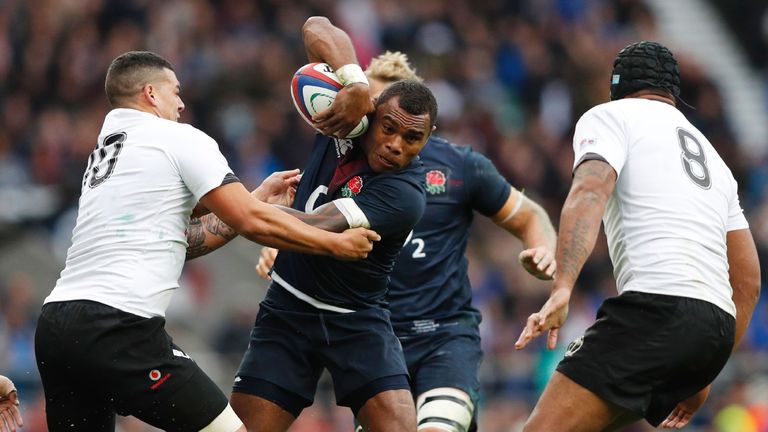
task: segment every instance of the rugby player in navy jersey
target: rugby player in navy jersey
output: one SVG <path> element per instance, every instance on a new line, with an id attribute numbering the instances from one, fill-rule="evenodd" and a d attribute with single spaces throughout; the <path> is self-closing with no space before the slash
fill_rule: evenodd
<path id="1" fill-rule="evenodd" d="M 317 259 L 311 255 L 284 251 L 275 262 L 271 284 L 259 311 L 248 347 L 236 376 L 231 399 L 231 405 L 250 431 L 285 431 L 304 408 L 312 404 L 318 379 L 323 369 L 328 369 L 333 379 L 337 403 L 350 408 L 367 430 L 390 431 L 412 431 L 416 429 L 416 416 L 401 346 L 393 331 L 385 305 L 388 276 L 407 237 L 425 211 L 426 197 L 423 166 L 417 156 L 435 127 L 437 104 L 430 90 L 418 81 L 400 81 L 388 87 L 373 105 L 368 95 L 368 84 L 352 50 L 332 59 L 326 59 L 346 86 L 340 93 L 363 93 L 362 110 L 374 107 L 368 132 L 355 140 L 339 139 L 318 134 L 308 163 L 302 175 L 290 213 L 305 222 L 332 231 L 342 231 L 351 227 L 369 227 L 382 236 L 366 259 L 354 262 L 332 259 Z"/>
<path id="2" fill-rule="evenodd" d="M 523 241 L 526 248 L 518 257 L 528 272 L 542 279 L 550 279 L 555 271 L 553 252 L 556 239 L 554 228 L 543 209 L 509 185 L 488 159 L 466 147 L 458 146 L 433 135 L 420 154 L 425 170 L 427 205 L 425 215 L 410 234 L 391 274 L 388 298 L 392 324 L 402 344 L 409 372 L 413 395 L 416 400 L 419 431 L 467 431 L 476 428 L 474 412 L 479 389 L 477 374 L 482 354 L 478 327 L 481 315 L 471 304 L 471 289 L 467 275 L 467 261 L 464 255 L 469 230 L 475 209 Z M 352 49 L 344 32 L 324 18 L 312 17 L 305 25 L 305 45 L 312 61 L 326 61 Z M 400 79 L 420 80 L 408 63 L 405 54 L 388 52 L 374 59 L 366 70 L 370 85 L 370 94 L 376 96 L 387 86 Z M 332 114 L 321 117 L 329 126 L 325 133 L 343 133 L 355 126 L 360 114 L 350 113 L 355 104 L 343 99 L 344 106 L 331 106 Z M 276 253 L 275 249 L 265 248 L 256 269 L 266 279 Z M 344 121 L 332 117 L 348 116 Z"/>

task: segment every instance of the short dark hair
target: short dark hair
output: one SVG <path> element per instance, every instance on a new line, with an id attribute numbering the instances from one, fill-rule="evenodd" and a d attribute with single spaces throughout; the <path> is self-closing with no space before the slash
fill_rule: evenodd
<path id="1" fill-rule="evenodd" d="M 400 108 L 413 115 L 418 115 L 429 114 L 430 118 L 430 128 L 435 125 L 437 117 L 437 103 L 433 94 L 429 88 L 424 84 L 418 81 L 412 80 L 401 80 L 390 85 L 381 93 L 376 102 L 376 108 L 394 97 L 399 97 L 398 104 Z"/>
<path id="2" fill-rule="evenodd" d="M 646 89 L 655 89 L 665 91 L 677 99 L 680 94 L 680 76 L 677 62 L 672 53 L 668 48 L 656 42 L 641 41 L 629 45 L 620 51 L 614 61 L 610 88 L 612 100 L 620 99 L 638 91 Z"/>
<path id="3" fill-rule="evenodd" d="M 105 80 L 105 91 L 110 104 L 114 107 L 117 106 L 127 98 L 136 94 L 149 80 L 152 74 L 163 70 L 164 69 L 174 70 L 170 62 L 159 55 L 152 52 L 144 51 L 131 51 L 123 54 L 114 59 L 110 65 Z"/>

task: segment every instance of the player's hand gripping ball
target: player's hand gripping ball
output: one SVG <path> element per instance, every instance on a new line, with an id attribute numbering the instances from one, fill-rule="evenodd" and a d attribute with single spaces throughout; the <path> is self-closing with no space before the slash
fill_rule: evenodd
<path id="1" fill-rule="evenodd" d="M 325 63 L 310 63 L 297 70 L 291 81 L 291 92 L 292 100 L 301 117 L 314 128 L 312 117 L 316 114 L 328 109 L 333 102 L 338 92 L 344 87 L 330 66 Z M 355 138 L 365 133 L 368 127 L 368 119 L 364 115 L 359 124 L 345 138 Z"/>

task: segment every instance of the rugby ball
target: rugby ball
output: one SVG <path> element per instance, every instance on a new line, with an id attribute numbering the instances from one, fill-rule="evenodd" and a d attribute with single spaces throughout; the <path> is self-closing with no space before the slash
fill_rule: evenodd
<path id="1" fill-rule="evenodd" d="M 330 66 L 325 63 L 310 63 L 298 69 L 291 79 L 291 95 L 293 103 L 300 115 L 308 124 L 314 128 L 312 117 L 330 107 L 338 92 L 344 87 Z M 368 118 L 364 115 L 360 122 L 350 133 L 346 138 L 355 138 L 365 133 L 368 127 Z"/>

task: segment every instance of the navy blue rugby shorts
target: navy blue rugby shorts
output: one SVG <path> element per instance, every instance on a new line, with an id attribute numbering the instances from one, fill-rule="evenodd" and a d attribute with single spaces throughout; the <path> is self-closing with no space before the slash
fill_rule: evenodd
<path id="1" fill-rule="evenodd" d="M 477 403 L 480 386 L 478 376 L 478 371 L 483 355 L 478 335 L 465 332 L 457 334 L 450 331 L 438 330 L 430 333 L 414 335 L 400 336 L 413 391 L 415 397 L 427 391 L 437 388 L 446 387 L 457 388 L 468 394 Z"/>
<path id="2" fill-rule="evenodd" d="M 381 308 L 371 308 L 348 313 L 341 313 L 318 310 L 273 283 L 261 305 L 251 335 L 249 346 L 243 358 L 234 383 L 233 391 L 257 396 L 275 403 L 297 417 L 304 408 L 312 404 L 318 380 L 323 369 L 328 369 L 333 381 L 337 404 L 350 407 L 356 415 L 366 401 L 377 394 L 389 390 L 410 389 L 401 345 L 393 331 L 389 319 L 389 311 Z"/>

